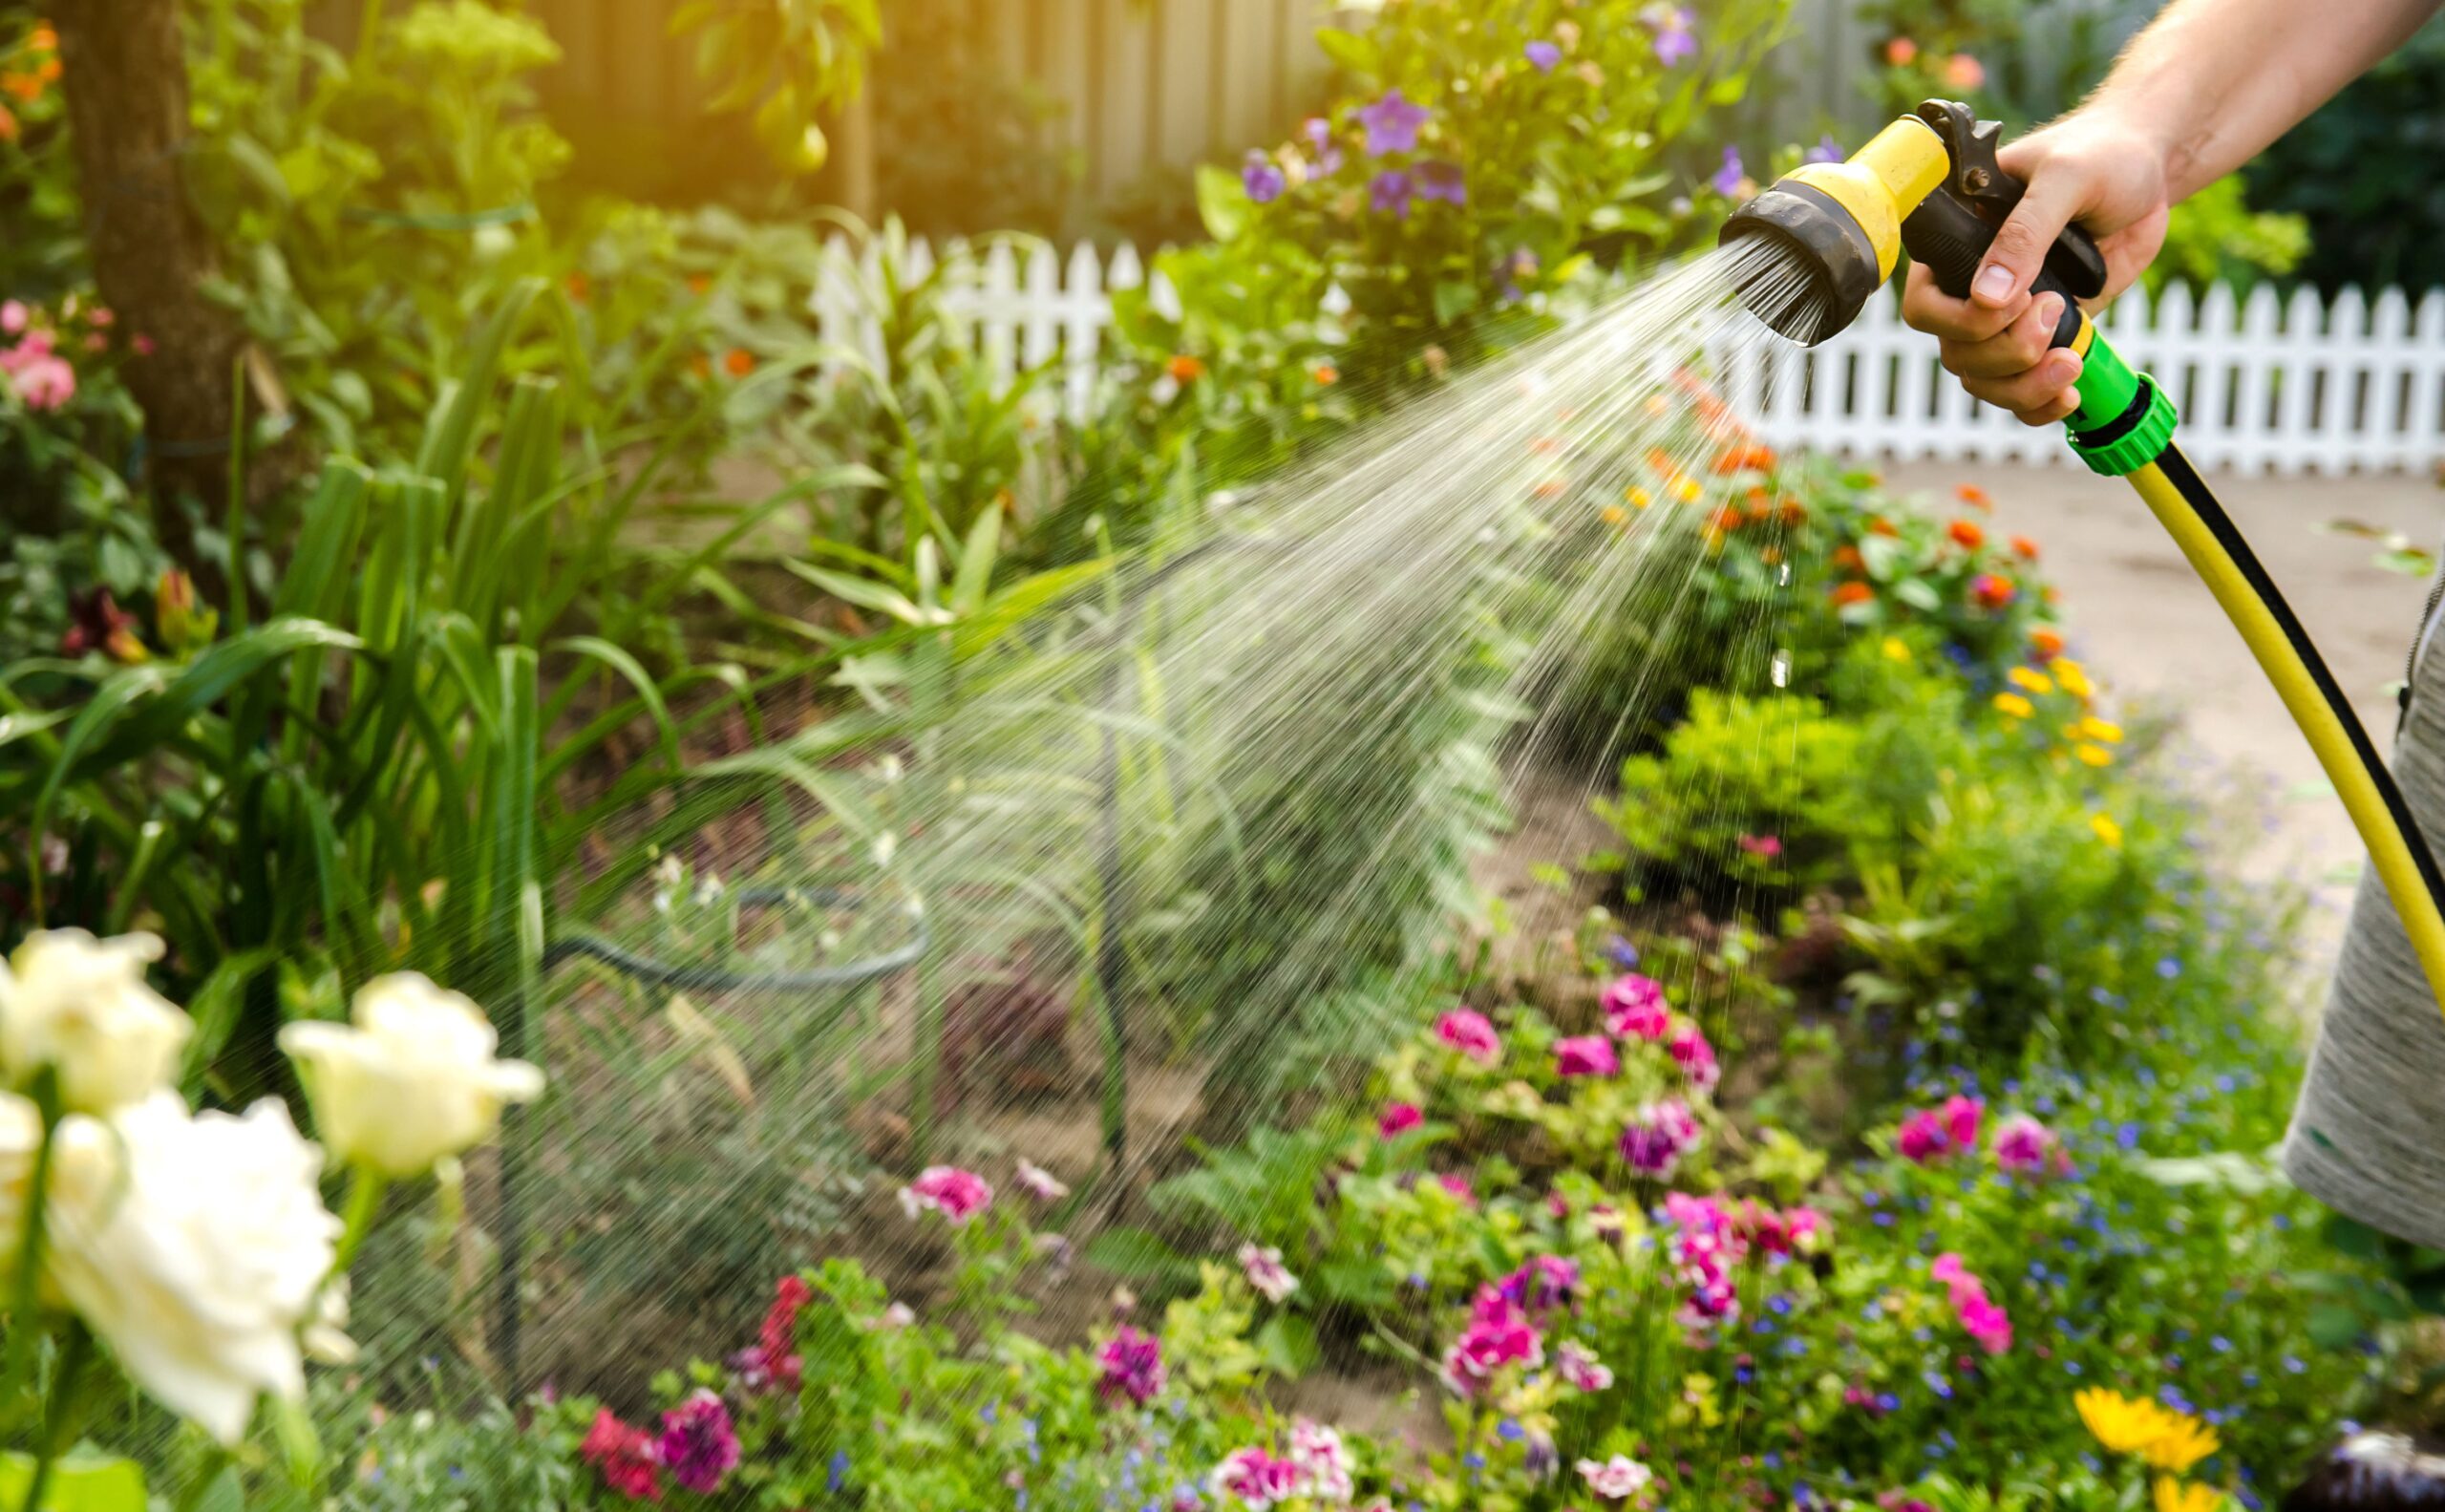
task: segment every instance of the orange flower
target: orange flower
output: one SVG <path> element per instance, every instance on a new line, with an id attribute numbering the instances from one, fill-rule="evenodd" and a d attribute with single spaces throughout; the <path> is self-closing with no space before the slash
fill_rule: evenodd
<path id="1" fill-rule="evenodd" d="M 2064 636 L 2052 627 L 2041 625 L 2031 628 L 2030 636 L 2032 650 L 2039 659 L 2050 661 L 2060 656 L 2064 649 Z"/>
<path id="2" fill-rule="evenodd" d="M 2015 554 L 2025 560 L 2034 561 L 2040 556 L 2039 545 L 2031 538 L 2016 535 L 2010 538 L 2010 546 Z"/>
<path id="3" fill-rule="evenodd" d="M 1845 543 L 1833 553 L 1833 560 L 1838 566 L 1852 572 L 1864 571 L 1864 560 L 1857 546 Z"/>
<path id="4" fill-rule="evenodd" d="M 1770 448 L 1754 445 L 1726 447 L 1714 459 L 1713 470 L 1720 475 L 1745 470 L 1769 470 L 1775 465 L 1775 455 Z"/>
<path id="5" fill-rule="evenodd" d="M 43 92 L 43 82 L 36 75 L 12 73 L 0 76 L 0 88 L 22 102 L 31 103 L 38 99 Z"/>
<path id="6" fill-rule="evenodd" d="M 1560 451 L 1562 443 L 1558 439 L 1548 437 L 1541 437 L 1532 439 L 1528 444 L 1528 448 L 1532 453 L 1541 455 L 1551 455 Z"/>
<path id="7" fill-rule="evenodd" d="M 1797 526 L 1804 523 L 1808 517 L 1807 509 L 1800 500 L 1794 496 L 1786 496 L 1781 504 L 1781 513 L 1784 523 L 1791 526 Z"/>
<path id="8" fill-rule="evenodd" d="M 1896 36 L 1887 41 L 1882 51 L 1886 61 L 1891 65 L 1898 67 L 1906 66 L 1916 59 L 1920 51 L 1918 44 L 1907 36 Z"/>
<path id="9" fill-rule="evenodd" d="M 0 142 L 14 142 L 19 138 L 20 128 L 15 117 L 4 108 L 0 108 Z"/>
<path id="10" fill-rule="evenodd" d="M 700 297 L 708 293 L 713 283 L 710 275 L 698 273 L 687 276 L 686 285 L 691 293 Z"/>
<path id="11" fill-rule="evenodd" d="M 1311 374 L 1314 382 L 1320 386 L 1332 386 L 1338 382 L 1340 375 L 1336 367 L 1329 363 L 1322 363 L 1315 368 Z"/>
<path id="12" fill-rule="evenodd" d="M 1536 498 L 1548 500 L 1560 497 L 1565 492 L 1568 486 L 1567 480 L 1561 479 L 1548 479 L 1537 484 L 1533 491 Z"/>
<path id="13" fill-rule="evenodd" d="M 1660 473 L 1670 476 L 1674 470 L 1671 457 L 1661 447 L 1651 447 L 1645 457 L 1648 465 Z"/>
<path id="14" fill-rule="evenodd" d="M 1780 549 L 1771 545 L 1760 549 L 1759 558 L 1762 563 L 1768 565 L 1779 564 L 1782 560 L 1782 553 Z"/>
<path id="15" fill-rule="evenodd" d="M 1948 87 L 1966 93 L 1979 89 L 1986 81 L 1986 69 L 1974 56 L 1965 53 L 1954 53 L 1946 60 L 1944 70 L 1944 78 Z"/>
<path id="16" fill-rule="evenodd" d="M 1992 510 L 1991 497 L 1981 487 L 1972 483 L 1965 482 L 1957 485 L 1955 492 L 1957 499 L 1966 505 L 1983 510 Z"/>
<path id="17" fill-rule="evenodd" d="M 1882 516 L 1871 517 L 1867 526 L 1871 534 L 1888 538 L 1899 537 L 1900 531 L 1893 522 Z"/>
<path id="18" fill-rule="evenodd" d="M 1195 381 L 1206 372 L 1206 366 L 1202 359 L 1191 354 L 1181 353 L 1172 357 L 1167 364 L 1166 373 L 1177 382 L 1185 384 Z"/>
<path id="19" fill-rule="evenodd" d="M 569 298 L 576 303 L 584 304 L 589 300 L 591 291 L 590 278 L 583 270 L 573 270 L 566 277 L 564 284 Z"/>
<path id="20" fill-rule="evenodd" d="M 1832 592 L 1833 602 L 1839 607 L 1849 607 L 1865 603 L 1873 600 L 1874 590 L 1868 583 L 1857 581 L 1846 581 L 1837 586 Z"/>
<path id="21" fill-rule="evenodd" d="M 744 348 L 734 347 L 725 353 L 723 360 L 724 369 L 732 377 L 744 377 L 754 371 L 755 364 L 754 355 Z"/>
<path id="22" fill-rule="evenodd" d="M 28 45 L 32 49 L 45 52 L 55 52 L 58 44 L 57 33 L 48 22 L 38 22 L 28 33 Z"/>
<path id="23" fill-rule="evenodd" d="M 1985 543 L 1984 531 L 1973 522 L 1964 519 L 1951 522 L 1947 527 L 1947 533 L 1954 542 L 1965 549 L 1974 551 Z"/>
<path id="24" fill-rule="evenodd" d="M 1744 517 L 1737 508 L 1727 505 L 1716 510 L 1710 518 L 1710 528 L 1728 534 L 1737 530 L 1743 522 Z"/>

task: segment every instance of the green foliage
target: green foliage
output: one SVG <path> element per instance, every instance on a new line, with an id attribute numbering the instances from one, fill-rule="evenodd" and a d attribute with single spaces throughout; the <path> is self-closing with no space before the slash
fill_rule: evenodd
<path id="1" fill-rule="evenodd" d="M 2445 20 L 2435 20 L 2276 142 L 2246 170 L 2251 200 L 2269 210 L 2301 216 L 2307 223 L 2308 248 L 2299 272 L 2330 293 L 2348 284 L 2371 290 L 2400 284 L 2414 294 L 2445 284 L 2445 188 L 2424 168 L 2445 145 L 2445 114 L 2436 107 L 2445 83 Z"/>
<path id="2" fill-rule="evenodd" d="M 2150 292 L 2159 292 L 2172 279 L 2183 279 L 2200 290 L 2219 282 L 2245 292 L 2264 277 L 2280 278 L 2292 272 L 2311 251 L 2310 224 L 2302 213 L 2252 209 L 2246 202 L 2243 177 L 2228 176 L 2202 188 L 2173 210 L 2163 248 L 2143 275 Z"/>
<path id="3" fill-rule="evenodd" d="M 708 105 L 713 112 L 749 112 L 757 138 L 775 163 L 791 173 L 811 173 L 824 166 L 830 143 L 817 120 L 828 108 L 855 99 L 861 90 L 869 54 L 882 41 L 883 18 L 881 0 L 819 0 L 811 4 L 781 0 L 690 0 L 672 13 L 667 27 L 671 37 L 693 36 L 697 70 L 715 90 Z"/>
<path id="4" fill-rule="evenodd" d="M 1853 724 L 1828 717 L 1817 700 L 1801 697 L 1753 698 L 1701 688 L 1692 696 L 1684 719 L 1667 735 L 1662 753 L 1630 756 L 1622 766 L 1620 797 L 1597 801 L 1597 813 L 1619 832 L 1630 856 L 1648 862 L 1694 858 L 1735 877 L 1773 884 L 1823 875 L 1836 863 L 1826 852 L 1849 833 L 1857 817 L 1843 809 L 1845 779 L 1860 763 L 1863 733 Z"/>

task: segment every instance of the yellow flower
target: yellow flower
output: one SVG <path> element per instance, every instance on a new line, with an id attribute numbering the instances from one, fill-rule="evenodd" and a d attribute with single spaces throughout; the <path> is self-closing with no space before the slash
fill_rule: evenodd
<path id="1" fill-rule="evenodd" d="M 2032 716 L 2034 710 L 2030 700 L 2021 694 L 2009 692 L 2000 692 L 1993 697 L 1993 708 L 2010 718 L 2025 719 Z"/>
<path id="2" fill-rule="evenodd" d="M 2154 1505 L 2157 1512 L 2219 1512 L 2224 1501 L 2223 1494 L 2212 1486 L 2185 1483 L 2168 1476 L 2159 1476 L 2154 1482 Z"/>
<path id="3" fill-rule="evenodd" d="M 1649 508 L 1654 501 L 1653 495 L 1643 486 L 1632 486 L 1626 490 L 1625 497 L 1631 505 L 1642 510 Z"/>
<path id="4" fill-rule="evenodd" d="M 2102 813 L 2091 816 L 2090 826 L 2098 839 L 2110 848 L 2119 849 L 2123 842 L 2123 831 L 2116 821 Z"/>
<path id="5" fill-rule="evenodd" d="M 1694 480 L 1683 476 L 1672 482 L 1672 495 L 1675 500 L 1685 503 L 1697 501 L 1701 495 L 1700 485 Z"/>
<path id="6" fill-rule="evenodd" d="M 2164 1428 L 2156 1440 L 2138 1452 L 2153 1468 L 2182 1475 L 2221 1448 L 2221 1439 L 2215 1431 L 2189 1415 L 2166 1411 L 2163 1415 Z"/>
<path id="7" fill-rule="evenodd" d="M 2048 665 L 2062 688 L 2074 696 L 2086 700 L 2094 695 L 2094 689 L 2082 665 L 2069 658 L 2058 657 Z"/>
<path id="8" fill-rule="evenodd" d="M 1607 524 L 1622 525 L 1628 521 L 1628 513 L 1619 505 L 1606 505 L 1601 512 L 1602 518 Z"/>
<path id="9" fill-rule="evenodd" d="M 2091 715 L 2081 719 L 2078 728 L 2081 734 L 2090 739 L 2107 744 L 2117 744 L 2123 740 L 2125 733 L 2120 725 Z"/>
<path id="10" fill-rule="evenodd" d="M 2026 667 L 2014 666 L 2008 674 L 2008 679 L 2017 687 L 2030 693 L 2042 695 L 2053 692 L 2054 684 L 2045 675 Z"/>
<path id="11" fill-rule="evenodd" d="M 1898 663 L 1908 663 L 1912 658 L 1912 653 L 1907 644 L 1900 638 L 1889 636 L 1884 638 L 1882 644 L 1882 652 L 1886 659 Z"/>
<path id="12" fill-rule="evenodd" d="M 2074 1395 L 2073 1402 L 2080 1418 L 2101 1446 L 2111 1453 L 2130 1454 L 2142 1452 L 2161 1437 L 2169 1425 L 2167 1412 L 2153 1400 L 2126 1397 L 2107 1390 L 2092 1388 Z"/>
<path id="13" fill-rule="evenodd" d="M 2093 767 L 2104 767 L 2111 764 L 2113 757 L 2112 752 L 2102 745 L 2092 743 L 2082 743 L 2075 748 L 2074 754 L 2080 761 Z"/>

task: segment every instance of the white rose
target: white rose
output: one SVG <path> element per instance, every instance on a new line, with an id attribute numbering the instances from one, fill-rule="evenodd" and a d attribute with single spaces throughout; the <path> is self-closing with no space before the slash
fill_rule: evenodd
<path id="1" fill-rule="evenodd" d="M 298 1135 L 281 1102 L 266 1098 L 242 1117 L 214 1113 L 192 1117 L 175 1094 L 164 1092 L 107 1120 L 71 1116 L 57 1129 L 44 1267 L 56 1293 L 109 1347 L 130 1379 L 226 1445 L 241 1438 L 263 1392 L 294 1401 L 304 1395 L 300 1329 L 317 1318 L 317 1296 L 333 1266 L 341 1223 L 323 1206 L 317 1188 L 321 1153 Z"/>
<path id="2" fill-rule="evenodd" d="M 30 1099 L 0 1091 L 0 1288 L 12 1284 L 15 1263 L 22 1248 L 24 1217 L 33 1168 L 43 1135 L 40 1112 Z"/>
<path id="3" fill-rule="evenodd" d="M 55 1067 L 64 1109 L 99 1115 L 139 1101 L 169 1083 L 192 1026 L 188 1017 L 143 982 L 144 967 L 162 954 L 160 940 L 145 933 L 100 940 L 78 928 L 31 933 L 0 969 L 0 1067 L 14 1085 L 23 1086 L 45 1063 Z"/>
<path id="4" fill-rule="evenodd" d="M 421 975 L 401 972 L 367 983 L 352 1001 L 353 1027 L 325 1022 L 295 1022 L 281 1030 L 280 1044 L 296 1062 L 313 1106 L 319 1134 L 335 1158 L 391 1179 L 420 1176 L 442 1161 L 493 1138 L 503 1103 L 528 1101 L 542 1094 L 543 1075 L 524 1061 L 495 1059 L 498 1035 L 479 1009 L 461 994 L 442 990 Z"/>

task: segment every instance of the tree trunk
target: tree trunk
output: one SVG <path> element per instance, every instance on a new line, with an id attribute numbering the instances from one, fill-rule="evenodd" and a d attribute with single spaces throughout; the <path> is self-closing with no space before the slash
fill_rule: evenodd
<path id="1" fill-rule="evenodd" d="M 244 345 L 238 323 L 202 291 L 217 262 L 212 239 L 188 202 L 180 162 L 190 131 L 188 84 L 177 0 L 74 0 L 53 11 L 59 41 L 69 121 L 84 199 L 91 262 L 101 300 L 114 311 L 119 330 L 148 339 L 149 354 L 131 357 L 123 375 L 144 416 L 148 479 L 158 537 L 170 555 L 207 583 L 221 583 L 223 563 L 200 563 L 187 506 L 191 501 L 216 520 L 224 504 L 232 432 L 233 365 Z"/>

